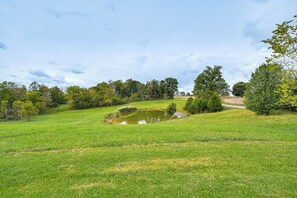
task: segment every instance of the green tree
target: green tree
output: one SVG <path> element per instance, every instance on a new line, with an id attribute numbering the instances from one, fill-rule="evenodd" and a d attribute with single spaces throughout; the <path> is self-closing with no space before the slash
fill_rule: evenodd
<path id="1" fill-rule="evenodd" d="M 125 92 L 123 93 L 125 93 L 124 97 L 131 97 L 133 94 L 138 92 L 139 84 L 141 84 L 140 82 L 132 79 L 127 79 L 129 80 L 126 80 L 124 84 L 125 88 Z"/>
<path id="2" fill-rule="evenodd" d="M 61 104 L 65 104 L 66 102 L 65 94 L 64 93 L 59 87 L 55 86 L 51 88 L 50 88 L 51 104 L 52 107 L 56 107 Z"/>
<path id="3" fill-rule="evenodd" d="M 120 99 L 116 96 L 114 91 L 112 90 L 112 86 L 109 84 L 105 82 L 103 82 L 98 84 L 97 85 L 97 86 L 90 88 L 93 89 L 94 89 L 98 95 L 99 98 L 98 99 L 99 103 L 98 106 L 104 106 L 115 105 L 120 103 Z"/>
<path id="4" fill-rule="evenodd" d="M 26 93 L 26 100 L 31 101 L 33 104 L 34 105 L 38 102 L 43 102 L 44 98 L 41 93 L 42 92 L 36 91 L 30 91 Z"/>
<path id="5" fill-rule="evenodd" d="M 185 105 L 183 109 L 185 110 L 189 110 L 190 105 L 193 103 L 193 97 L 189 97 L 187 100 Z"/>
<path id="6" fill-rule="evenodd" d="M 195 99 L 191 105 L 189 106 L 188 111 L 192 114 L 202 113 L 207 111 L 207 106 L 208 100 L 204 98 L 195 98 Z"/>
<path id="7" fill-rule="evenodd" d="M 29 85 L 29 91 L 39 91 L 40 84 L 35 81 L 33 82 Z"/>
<path id="8" fill-rule="evenodd" d="M 171 103 L 166 109 L 166 113 L 170 114 L 168 115 L 172 115 L 177 111 L 176 104 L 175 103 Z"/>
<path id="9" fill-rule="evenodd" d="M 7 120 L 9 120 L 11 110 L 11 106 L 9 105 L 9 101 L 7 100 L 1 100 L 0 103 L 0 119 Z"/>
<path id="10" fill-rule="evenodd" d="M 52 99 L 50 89 L 48 86 L 41 84 L 43 85 L 39 85 L 38 93 L 39 91 L 43 97 L 43 101 L 42 101 L 44 104 L 44 108 L 49 107 L 52 105 Z"/>
<path id="11" fill-rule="evenodd" d="M 80 86 L 71 86 L 67 88 L 66 93 L 67 91 L 68 104 L 70 109 L 83 109 L 90 108 L 92 107 L 91 98 L 89 94 L 88 89 L 79 87 Z"/>
<path id="12" fill-rule="evenodd" d="M 271 58 L 268 59 L 268 62 L 273 61 L 285 67 L 292 72 L 293 76 L 297 77 L 297 19 L 297 15 L 295 15 L 293 20 L 287 21 L 284 22 L 280 24 L 276 24 L 277 28 L 272 32 L 272 37 L 266 40 L 262 41 L 270 46 L 268 47 L 273 50 L 273 54 L 272 54 Z"/>
<path id="13" fill-rule="evenodd" d="M 19 100 L 24 100 L 26 93 L 27 90 L 25 86 L 24 85 L 20 85 L 13 82 L 9 82 L 5 81 L 1 83 L 0 84 L 0 101 L 2 100 L 6 100 L 9 108 L 11 108 L 14 101 Z"/>
<path id="14" fill-rule="evenodd" d="M 13 104 L 12 109 L 13 107 L 13 111 L 14 119 L 17 120 L 18 120 L 22 118 L 22 111 L 24 104 L 24 102 L 20 101 L 15 101 Z"/>
<path id="15" fill-rule="evenodd" d="M 228 95 L 229 93 L 229 86 L 222 76 L 222 72 L 221 71 L 222 67 L 221 66 L 217 66 L 211 67 L 207 66 L 205 70 L 197 77 L 194 83 L 194 88 L 193 92 L 195 96 L 203 98 L 210 98 L 214 92 L 218 93 L 220 95 Z"/>
<path id="16" fill-rule="evenodd" d="M 213 93 L 207 104 L 207 107 L 208 111 L 212 112 L 216 112 L 224 110 L 223 109 L 222 103 L 220 98 L 218 94 L 217 93 Z"/>
<path id="17" fill-rule="evenodd" d="M 278 109 L 279 105 L 279 95 L 275 91 L 281 82 L 281 67 L 277 64 L 264 64 L 259 67 L 256 70 L 252 75 L 252 76 L 245 93 L 245 102 L 247 109 L 252 110 L 258 114 L 265 115 L 269 114 L 274 110 Z"/>
<path id="18" fill-rule="evenodd" d="M 45 111 L 46 107 L 45 103 L 43 102 L 36 102 L 34 105 L 34 106 L 38 112 L 39 113 L 43 113 Z"/>
<path id="19" fill-rule="evenodd" d="M 247 85 L 248 84 L 243 82 L 239 82 L 235 84 L 234 84 L 232 88 L 232 94 L 235 96 L 239 97 L 243 97 L 244 96 L 244 92 L 246 89 Z"/>
<path id="20" fill-rule="evenodd" d="M 285 70 L 282 72 L 282 76 L 283 78 L 281 83 L 277 89 L 277 93 L 279 93 L 280 99 L 280 105 L 284 108 L 286 109 L 297 110 L 297 77 L 296 79 L 291 71 L 292 70 Z"/>
<path id="21" fill-rule="evenodd" d="M 268 60 L 269 62 L 273 62 L 277 63 L 283 67 L 282 75 L 283 79 L 281 84 L 278 88 L 278 92 L 280 95 L 280 104 L 285 108 L 296 110 L 297 108 L 297 93 L 296 89 L 297 85 L 297 16 L 294 16 L 294 20 L 286 21 L 280 24 L 276 24 L 277 28 L 272 32 L 272 37 L 262 42 L 267 43 L 269 47 L 273 52 L 272 56 Z"/>
<path id="22" fill-rule="evenodd" d="M 25 99 L 26 92 L 26 88 L 24 85 L 20 85 L 13 82 L 9 82 L 5 81 L 1 83 L 0 84 L 0 119 L 9 120 L 15 119 L 16 118 L 14 109 L 13 108 L 13 103 L 16 101 L 24 101 Z"/>
<path id="23" fill-rule="evenodd" d="M 165 83 L 164 88 L 165 86 L 164 93 L 164 98 L 167 99 L 173 99 L 174 97 L 175 92 L 179 91 L 178 90 L 178 83 L 177 79 L 169 77 L 171 78 L 165 78 Z"/>
<path id="24" fill-rule="evenodd" d="M 31 101 L 27 101 L 22 105 L 22 109 L 21 111 L 22 117 L 23 117 L 29 121 L 33 118 L 32 117 L 36 116 L 38 114 L 38 110 L 36 109 Z"/>
<path id="25" fill-rule="evenodd" d="M 111 87 L 116 96 L 120 98 L 124 98 L 125 96 L 125 83 L 124 83 L 120 80 L 116 80 L 118 81 L 114 81 L 111 83 L 110 84 Z"/>
<path id="26" fill-rule="evenodd" d="M 147 95 L 146 97 L 149 99 L 156 99 L 163 98 L 163 95 L 162 97 L 159 91 L 159 84 L 160 84 L 158 80 L 153 79 L 152 81 L 148 82 L 147 82 L 145 87 Z"/>

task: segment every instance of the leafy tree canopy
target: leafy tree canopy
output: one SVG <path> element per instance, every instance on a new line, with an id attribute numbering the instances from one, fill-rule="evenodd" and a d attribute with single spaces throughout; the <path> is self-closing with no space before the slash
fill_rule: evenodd
<path id="1" fill-rule="evenodd" d="M 270 59 L 267 60 L 272 61 L 277 61 L 277 63 L 288 68 L 289 70 L 293 70 L 293 74 L 297 77 L 297 15 L 295 15 L 293 20 L 287 21 L 284 22 L 280 24 L 276 24 L 277 28 L 272 32 L 273 34 L 271 38 L 262 41 L 270 46 L 268 47 L 273 50 L 273 53 Z"/>
<path id="2" fill-rule="evenodd" d="M 277 28 L 273 31 L 272 37 L 268 39 L 263 41 L 265 43 L 269 45 L 269 48 L 273 50 L 272 57 L 268 58 L 268 62 L 277 63 L 283 67 L 282 76 L 282 82 L 277 90 L 280 96 L 280 104 L 285 108 L 293 110 L 297 110 L 297 16 L 294 16 L 294 20 L 286 21 L 280 24 L 276 24 Z"/>
<path id="3" fill-rule="evenodd" d="M 232 94 L 235 96 L 242 97 L 244 96 L 244 92 L 246 89 L 247 85 L 248 84 L 243 82 L 239 82 L 235 84 L 234 84 L 232 88 Z"/>
<path id="4" fill-rule="evenodd" d="M 222 76 L 222 71 L 221 73 L 222 66 L 217 66 L 211 67 L 207 66 L 205 70 L 197 77 L 194 83 L 194 88 L 193 92 L 195 96 L 203 98 L 210 98 L 214 92 L 218 93 L 220 95 L 229 95 L 229 86 L 225 80 Z"/>

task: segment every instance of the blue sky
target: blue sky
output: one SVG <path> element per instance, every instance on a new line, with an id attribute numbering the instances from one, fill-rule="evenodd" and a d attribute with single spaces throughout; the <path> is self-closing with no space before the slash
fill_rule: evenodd
<path id="1" fill-rule="evenodd" d="M 227 81 L 231 85 L 239 81 L 248 81 L 251 73 L 270 53 L 261 40 L 269 37 L 276 24 L 293 18 L 297 13 L 297 4 L 295 0 L 202 0 L 54 0 L 0 0 L 0 81 L 12 81 L 28 85 L 32 80 L 51 86 L 56 85 L 63 87 L 72 85 L 91 86 L 103 81 L 132 78 L 144 82 L 153 79 L 162 79 L 168 77 L 178 78 L 180 90 L 192 91 L 194 78 L 208 65 L 223 65 L 223 75 Z"/>

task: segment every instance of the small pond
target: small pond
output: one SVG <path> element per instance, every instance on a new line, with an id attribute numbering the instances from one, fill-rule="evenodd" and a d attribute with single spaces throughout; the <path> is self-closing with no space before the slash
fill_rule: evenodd
<path id="1" fill-rule="evenodd" d="M 126 106 L 128 107 L 123 107 L 120 109 L 115 113 L 110 113 L 105 115 L 105 118 L 104 123 L 109 124 L 118 124 L 122 125 L 139 124 L 147 124 L 158 123 L 162 121 L 170 120 L 171 119 L 187 117 L 187 114 L 180 112 L 176 112 L 172 115 L 167 114 L 165 110 L 161 109 L 137 109 L 136 107 Z"/>
<path id="2" fill-rule="evenodd" d="M 130 124 L 141 124 L 156 123 L 167 120 L 172 119 L 172 116 L 167 114 L 164 110 L 140 110 L 133 112 L 129 112 L 121 113 L 119 118 L 118 116 L 118 123 L 123 125 Z"/>

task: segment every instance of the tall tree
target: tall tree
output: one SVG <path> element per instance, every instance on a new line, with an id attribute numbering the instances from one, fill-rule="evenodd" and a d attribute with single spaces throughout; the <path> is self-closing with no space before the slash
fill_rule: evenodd
<path id="1" fill-rule="evenodd" d="M 175 92 L 179 91 L 178 90 L 178 83 L 177 79 L 173 78 L 169 77 L 171 78 L 166 78 L 165 81 L 165 88 L 164 93 L 165 91 L 164 95 L 165 99 L 173 99 L 174 97 Z"/>
<path id="2" fill-rule="evenodd" d="M 147 81 L 146 88 L 149 100 L 150 99 L 158 99 L 163 97 L 161 96 L 160 95 L 159 88 L 159 84 L 160 84 L 158 80 L 153 79 L 152 81 L 148 82 Z"/>
<path id="3" fill-rule="evenodd" d="M 245 93 L 245 104 L 248 109 L 253 111 L 258 114 L 267 115 L 271 113 L 274 110 L 278 109 L 279 105 L 279 95 L 275 91 L 281 82 L 281 67 L 277 64 L 264 64 L 258 67 L 254 73 L 252 73 L 252 77 L 248 85 L 247 89 Z"/>
<path id="4" fill-rule="evenodd" d="M 267 43 L 269 47 L 273 52 L 272 56 L 267 61 L 279 63 L 282 67 L 283 65 L 283 70 L 282 75 L 283 79 L 281 84 L 278 88 L 278 92 L 280 93 L 280 102 L 284 108 L 288 108 L 292 110 L 297 110 L 297 16 L 294 16 L 294 20 L 286 21 L 280 24 L 276 24 L 277 28 L 272 32 L 272 37 L 262 42 Z"/>
<path id="5" fill-rule="evenodd" d="M 66 102 L 65 94 L 64 93 L 59 87 L 55 86 L 51 88 L 50 88 L 51 104 L 52 107 L 56 107 L 61 104 L 65 104 Z"/>
<path id="6" fill-rule="evenodd" d="M 125 88 L 125 83 L 124 85 L 123 81 L 119 80 L 115 81 L 114 81 L 111 83 L 110 84 L 112 88 L 112 89 L 116 96 L 122 98 L 126 96 L 124 96 Z"/>
<path id="7" fill-rule="evenodd" d="M 220 95 L 229 95 L 229 86 L 225 80 L 222 76 L 222 71 L 221 73 L 222 66 L 217 66 L 211 67 L 207 66 L 205 70 L 196 78 L 193 92 L 195 96 L 205 98 L 210 98 L 214 92 L 218 93 Z"/>
<path id="8" fill-rule="evenodd" d="M 40 84 L 35 81 L 33 82 L 29 85 L 29 90 L 32 91 L 39 91 L 40 85 Z"/>
<path id="9" fill-rule="evenodd" d="M 38 110 L 36 109 L 31 101 L 27 101 L 22 105 L 22 109 L 21 111 L 22 117 L 23 117 L 29 121 L 33 118 L 32 117 L 37 115 L 38 114 Z"/>
<path id="10" fill-rule="evenodd" d="M 235 96 L 239 97 L 243 97 L 244 96 L 244 92 L 246 89 L 247 85 L 248 84 L 243 82 L 239 82 L 235 84 L 234 84 L 232 88 L 232 94 Z"/>
<path id="11" fill-rule="evenodd" d="M 280 98 L 280 104 L 281 104 L 283 108 L 288 109 L 295 111 L 297 110 L 297 79 L 293 74 L 291 70 L 286 70 L 282 71 L 282 76 L 283 78 L 281 83 L 277 89 L 278 94 L 279 92 Z"/>
<path id="12" fill-rule="evenodd" d="M 14 101 L 19 100 L 23 100 L 26 94 L 27 89 L 26 88 L 24 85 L 20 85 L 13 82 L 9 82 L 5 81 L 1 83 L 0 84 L 0 101 L 3 100 L 7 100 L 9 106 L 11 107 Z"/>
<path id="13" fill-rule="evenodd" d="M 276 24 L 277 28 L 272 32 L 272 37 L 266 40 L 262 41 L 270 46 L 268 47 L 273 50 L 273 53 L 271 57 L 267 60 L 276 62 L 281 65 L 292 71 L 292 73 L 296 78 L 297 76 L 297 15 L 295 15 L 293 20 L 287 21 L 284 22 L 280 24 Z"/>
<path id="14" fill-rule="evenodd" d="M 90 100 L 91 102 L 91 100 L 89 96 L 88 91 L 86 88 L 82 88 L 78 86 L 69 86 L 66 91 L 67 95 L 69 108 L 74 109 L 83 109 L 92 107 Z"/>
<path id="15" fill-rule="evenodd" d="M 104 82 L 97 84 L 97 86 L 90 88 L 95 90 L 99 97 L 100 102 L 99 106 L 105 106 L 118 104 L 120 99 L 117 97 L 112 89 L 112 86 L 109 84 L 105 82 Z"/>

